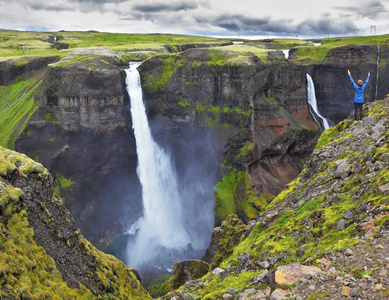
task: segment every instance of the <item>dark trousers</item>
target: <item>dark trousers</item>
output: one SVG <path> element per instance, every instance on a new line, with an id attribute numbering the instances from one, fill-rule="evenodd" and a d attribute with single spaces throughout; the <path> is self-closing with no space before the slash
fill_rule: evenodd
<path id="1" fill-rule="evenodd" d="M 355 120 L 358 120 L 358 113 L 359 111 L 360 118 L 362 121 L 363 113 L 363 103 L 355 103 L 354 101 L 354 107 L 355 111 L 354 116 Z"/>

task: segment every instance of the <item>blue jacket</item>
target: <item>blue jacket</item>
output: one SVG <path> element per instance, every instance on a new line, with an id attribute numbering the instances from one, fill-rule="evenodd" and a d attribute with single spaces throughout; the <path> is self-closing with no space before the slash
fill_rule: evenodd
<path id="1" fill-rule="evenodd" d="M 350 80 L 353 85 L 353 86 L 355 90 L 354 102 L 357 103 L 364 103 L 364 98 L 363 94 L 370 77 L 368 76 L 365 82 L 362 86 L 357 85 L 354 81 L 351 75 L 349 75 Z"/>

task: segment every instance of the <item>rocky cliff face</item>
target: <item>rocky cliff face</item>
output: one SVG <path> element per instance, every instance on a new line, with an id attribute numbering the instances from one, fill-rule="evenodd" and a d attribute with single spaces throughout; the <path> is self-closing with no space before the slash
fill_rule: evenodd
<path id="1" fill-rule="evenodd" d="M 220 156 L 226 158 L 224 163 L 240 171 L 247 171 L 259 193 L 277 194 L 287 182 L 294 178 L 302 167 L 302 160 L 308 156 L 314 147 L 316 126 L 307 108 L 306 79 L 306 68 L 286 62 L 280 53 L 275 52 L 268 55 L 268 64 L 264 63 L 258 56 L 251 55 L 246 64 L 222 63 L 213 63 L 213 59 L 219 55 L 227 59 L 230 54 L 234 59 L 234 54 L 217 51 L 212 52 L 207 49 L 191 49 L 173 57 L 155 57 L 144 62 L 140 67 L 146 103 L 151 118 L 161 118 L 166 117 L 177 122 L 192 122 L 213 129 L 217 142 Z M 243 213 L 242 218 L 247 221 L 247 216 Z"/>
<path id="2" fill-rule="evenodd" d="M 16 79 L 20 79 L 22 77 L 30 75 L 33 72 L 46 68 L 48 64 L 55 62 L 59 58 L 56 56 L 49 56 L 47 57 L 38 57 L 36 58 L 30 57 L 23 60 L 8 60 L 0 62 L 0 85 L 8 85 Z"/>
<path id="3" fill-rule="evenodd" d="M 121 232 L 128 222 L 133 222 L 141 213 L 139 194 L 140 189 L 136 173 L 137 156 L 132 132 L 128 98 L 125 93 L 124 74 L 123 70 L 110 64 L 106 60 L 94 59 L 79 64 L 63 66 L 52 65 L 48 68 L 41 86 L 43 94 L 36 100 L 41 102 L 41 106 L 29 121 L 27 126 L 15 145 L 18 150 L 38 159 L 49 168 L 54 175 L 54 179 L 57 190 L 66 200 L 66 204 L 72 213 L 85 236 L 101 249 L 105 248 L 114 236 Z"/>
<path id="4" fill-rule="evenodd" d="M 49 172 L 40 164 L 19 153 L 0 147 L 0 250 L 2 254 L 0 258 L 1 271 L 0 284 L 0 298 L 5 299 L 28 298 L 91 298 L 101 299 L 108 296 L 120 298 L 143 299 L 152 299 L 141 287 L 136 271 L 126 268 L 123 263 L 114 258 L 99 251 L 86 240 L 75 225 L 73 218 L 65 207 L 62 200 L 53 191 L 53 179 Z"/>

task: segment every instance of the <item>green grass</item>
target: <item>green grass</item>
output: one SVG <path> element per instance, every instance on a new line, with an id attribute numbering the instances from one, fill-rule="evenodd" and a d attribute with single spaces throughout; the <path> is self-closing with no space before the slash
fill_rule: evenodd
<path id="1" fill-rule="evenodd" d="M 14 63 L 18 63 L 23 57 L 46 56 L 54 56 L 58 55 L 62 58 L 71 55 L 71 52 L 64 50 L 57 50 L 53 42 L 53 36 L 57 36 L 57 42 L 69 45 L 69 49 L 96 47 L 104 47 L 119 52 L 123 52 L 122 55 L 137 52 L 152 51 L 152 55 L 156 53 L 165 55 L 167 51 L 165 46 L 169 46 L 172 49 L 178 51 L 179 46 L 186 44 L 198 44 L 202 43 L 207 44 L 211 43 L 219 45 L 228 41 L 228 39 L 222 39 L 184 35 L 150 34 L 125 34 L 97 32 L 31 32 L 4 30 L 0 30 L 0 62 L 12 58 L 14 59 Z"/>
<path id="2" fill-rule="evenodd" d="M 253 63 L 251 59 L 253 55 L 256 56 L 260 59 L 266 63 L 268 62 L 267 58 L 267 54 L 268 50 L 262 47 L 254 45 L 238 44 L 239 45 L 234 45 L 215 48 L 219 53 L 219 65 L 229 64 L 234 65 L 245 65 L 243 64 L 249 65 Z"/>
<path id="3" fill-rule="evenodd" d="M 352 44 L 369 45 L 385 45 L 389 40 L 389 35 L 383 35 L 379 36 L 353 37 L 332 38 L 316 40 L 313 40 L 322 44 L 319 46 L 297 47 L 298 51 L 289 59 L 295 63 L 302 64 L 306 65 L 316 63 L 320 63 L 326 60 L 328 52 L 332 49 L 345 46 Z"/>
<path id="4" fill-rule="evenodd" d="M 34 102 L 34 93 L 41 83 L 41 75 L 37 75 L 25 81 L 20 81 L 14 84 L 7 86 L 0 86 L 0 146 L 14 149 L 14 144 L 17 138 L 25 128 L 27 122 L 35 111 L 39 108 L 40 102 Z"/>

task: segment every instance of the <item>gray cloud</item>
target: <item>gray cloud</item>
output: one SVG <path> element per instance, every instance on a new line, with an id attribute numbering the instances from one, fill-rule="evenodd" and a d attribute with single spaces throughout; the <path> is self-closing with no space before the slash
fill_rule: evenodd
<path id="1" fill-rule="evenodd" d="M 128 1 L 129 0 L 69 0 L 70 2 L 77 3 L 89 3 L 103 5 L 101 4 L 114 3 L 120 3 Z"/>
<path id="2" fill-rule="evenodd" d="M 328 33 L 339 34 L 343 34 L 351 32 L 355 26 L 353 23 L 347 20 L 341 20 L 331 19 L 328 17 L 323 17 L 317 20 L 307 20 L 294 25 L 291 20 L 274 20 L 268 17 L 262 18 L 248 18 L 242 15 L 224 15 L 215 19 L 213 23 L 214 25 L 231 31 L 240 32 L 245 32 L 253 34 L 265 33 L 280 34 L 284 34 L 288 33 L 295 34 L 323 34 Z"/>
<path id="3" fill-rule="evenodd" d="M 70 11 L 74 10 L 74 7 L 67 5 L 56 4 L 40 3 L 30 3 L 29 6 L 31 9 L 36 10 L 41 10 L 58 12 L 63 11 Z"/>
<path id="4" fill-rule="evenodd" d="M 383 4 L 379 1 L 369 1 L 361 3 L 355 6 L 351 6 L 343 7 L 336 6 L 335 9 L 348 12 L 361 17 L 367 17 L 371 19 L 373 19 L 377 18 L 380 13 L 388 12 L 387 11 L 387 10 Z"/>
<path id="5" fill-rule="evenodd" d="M 145 13 L 170 12 L 172 12 L 183 11 L 192 10 L 198 8 L 198 6 L 196 3 L 192 2 L 187 3 L 183 2 L 177 2 L 175 3 L 160 3 L 146 4 L 142 4 L 134 5 L 133 8 L 134 10 Z"/>
<path id="6" fill-rule="evenodd" d="M 363 1 L 359 0 L 327 0 L 326 6 L 319 10 L 317 5 L 308 0 L 303 1 L 304 10 L 286 0 L 273 0 L 265 7 L 259 3 L 248 0 L 230 2 L 223 0 L 172 0 L 173 2 L 158 0 L 53 0 L 49 1 L 33 0 L 18 0 L 8 1 L 0 0 L 0 25 L 4 28 L 34 28 L 34 26 L 47 26 L 53 28 L 91 29 L 113 31 L 156 32 L 163 32 L 208 35 L 294 35 L 309 36 L 322 35 L 326 33 L 342 35 L 354 34 L 353 28 L 370 29 L 370 24 L 376 24 L 380 34 L 389 30 L 389 14 L 386 2 L 382 0 Z M 284 9 L 277 9 L 284 5 Z M 11 20 L 12 15 L 16 21 Z"/>
<path id="7" fill-rule="evenodd" d="M 123 2 L 127 2 L 129 0 L 76 0 L 58 1 L 54 1 L 44 2 L 37 0 L 15 0 L 25 6 L 37 11 L 39 10 L 42 11 L 56 12 L 67 11 L 75 11 L 79 10 L 85 13 L 95 11 L 102 11 L 103 6 L 106 4 L 118 4 Z"/>

